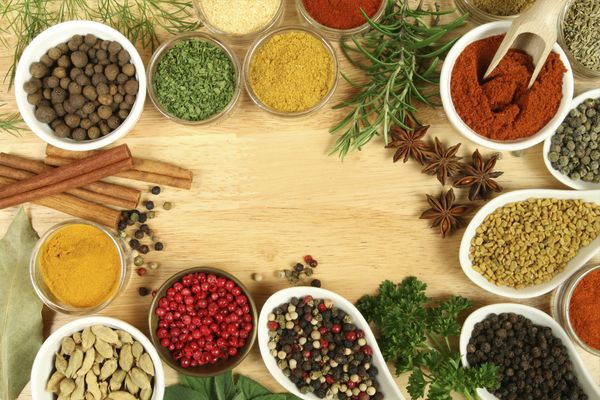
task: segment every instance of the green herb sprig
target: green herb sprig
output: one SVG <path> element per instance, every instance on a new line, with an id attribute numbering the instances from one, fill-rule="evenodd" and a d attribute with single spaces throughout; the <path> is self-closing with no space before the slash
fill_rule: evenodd
<path id="1" fill-rule="evenodd" d="M 451 400 L 453 392 L 460 393 L 467 399 L 478 399 L 476 388 L 494 389 L 498 387 L 498 368 L 492 364 L 484 364 L 475 368 L 463 368 L 459 352 L 452 349 L 451 338 L 460 335 L 461 327 L 458 321 L 459 314 L 473 305 L 469 300 L 460 296 L 453 296 L 437 306 L 428 306 L 429 300 L 425 292 L 427 285 L 414 277 L 408 277 L 399 285 L 387 280 L 381 284 L 377 296 L 363 296 L 357 303 L 358 309 L 369 322 L 374 324 L 379 334 L 379 344 L 385 359 L 394 363 L 398 375 L 405 372 L 410 372 L 408 391 L 413 399 L 425 398 L 431 400 Z"/>
<path id="2" fill-rule="evenodd" d="M 192 2 L 188 0 L 99 0 L 96 8 L 92 8 L 86 0 L 5 0 L 0 3 L 0 34 L 14 36 L 17 43 L 10 43 L 6 40 L 1 40 L 5 47 L 12 47 L 13 56 L 11 64 L 5 77 L 10 79 L 9 86 L 13 85 L 16 65 L 23 51 L 30 41 L 42 31 L 55 24 L 69 20 L 78 19 L 96 20 L 111 25 L 123 33 L 134 43 L 140 43 L 144 48 L 153 47 L 158 44 L 157 30 L 162 29 L 171 35 L 196 29 L 198 24 L 194 11 Z"/>
<path id="3" fill-rule="evenodd" d="M 443 41 L 446 35 L 465 23 L 467 14 L 447 24 L 440 24 L 441 17 L 454 12 L 454 10 L 440 10 L 436 3 L 436 9 L 425 9 L 420 2 L 416 8 L 410 8 L 407 0 L 386 0 L 388 4 L 384 15 L 380 22 L 374 22 L 365 15 L 371 27 L 366 33 L 355 35 L 342 41 L 341 46 L 342 51 L 351 64 L 363 71 L 367 77 L 366 83 L 357 83 L 343 74 L 344 79 L 359 92 L 354 97 L 339 104 L 334 108 L 350 108 L 349 113 L 336 125 L 330 129 L 331 134 L 340 134 L 330 154 L 336 153 L 343 159 L 349 151 L 359 150 L 376 136 L 383 132 L 385 145 L 390 142 L 388 134 L 391 125 L 395 124 L 405 129 L 412 129 L 405 124 L 407 116 L 418 122 L 416 115 L 418 103 L 428 106 L 437 106 L 440 61 L 459 38 Z"/>
<path id="4" fill-rule="evenodd" d="M 270 391 L 255 381 L 244 376 L 240 376 L 235 380 L 231 371 L 215 377 L 199 378 L 182 375 L 180 378 L 180 384 L 167 387 L 165 390 L 164 400 L 300 400 L 297 396 L 287 393 L 275 394 Z"/>
<path id="5" fill-rule="evenodd" d="M 0 113 L 0 132 L 8 133 L 14 136 L 20 136 L 21 133 L 25 128 L 22 120 L 19 113 Z M 6 104 L 0 104 L 0 108 L 4 106 Z"/>

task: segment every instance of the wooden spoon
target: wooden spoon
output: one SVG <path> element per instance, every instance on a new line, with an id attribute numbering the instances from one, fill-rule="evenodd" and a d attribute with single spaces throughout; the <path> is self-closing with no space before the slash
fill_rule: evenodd
<path id="1" fill-rule="evenodd" d="M 505 36 L 484 76 L 484 79 L 488 77 L 504 57 L 510 48 L 517 48 L 522 50 L 532 56 L 535 68 L 529 83 L 529 89 L 533 85 L 557 39 L 558 33 L 558 19 L 561 11 L 564 7 L 566 0 L 554 0 L 548 1 L 542 0 L 538 0 L 526 11 L 514 20 L 511 27 Z"/>

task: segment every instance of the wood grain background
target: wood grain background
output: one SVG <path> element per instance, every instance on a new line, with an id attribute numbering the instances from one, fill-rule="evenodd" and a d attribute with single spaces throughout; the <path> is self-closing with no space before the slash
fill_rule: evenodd
<path id="1" fill-rule="evenodd" d="M 487 293 L 470 282 L 462 272 L 457 258 L 461 232 L 444 240 L 418 216 L 427 206 L 425 194 L 437 195 L 442 189 L 436 179 L 422 174 L 416 163 L 392 164 L 392 150 L 384 150 L 382 140 L 376 139 L 361 152 L 351 155 L 343 162 L 328 153 L 335 140 L 327 131 L 346 111 L 335 111 L 329 107 L 305 119 L 279 119 L 260 111 L 244 93 L 233 115 L 218 125 L 203 127 L 182 126 L 164 119 L 148 101 L 140 121 L 124 140 L 137 156 L 173 162 L 194 170 L 195 181 L 191 192 L 165 188 L 158 200 L 173 202 L 172 211 L 159 211 L 151 226 L 167 246 L 164 252 L 148 256 L 147 260 L 159 261 L 161 267 L 141 278 L 133 274 L 126 291 L 102 313 L 131 323 L 147 333 L 147 316 L 151 297 L 138 297 L 137 290 L 140 286 L 156 288 L 173 273 L 194 266 L 211 266 L 227 270 L 239 277 L 251 290 L 259 307 L 271 293 L 287 286 L 285 282 L 274 277 L 274 271 L 288 267 L 307 253 L 320 261 L 317 274 L 325 288 L 336 291 L 353 301 L 363 294 L 373 292 L 384 278 L 399 281 L 412 274 L 429 283 L 429 295 L 438 298 L 460 293 L 473 299 L 477 307 L 507 300 Z M 506 191 L 527 188 L 565 188 L 552 178 L 543 163 L 540 144 L 517 157 L 505 152 L 497 167 L 506 173 L 499 179 Z M 430 137 L 438 136 L 446 144 L 462 142 L 461 155 L 470 156 L 475 147 L 451 128 L 441 109 L 422 111 L 422 121 L 432 125 Z M 0 135 L 0 150 L 38 159 L 43 155 L 44 145 L 32 132 L 25 132 L 20 138 Z M 280 391 L 263 365 L 258 350 L 254 351 L 236 370 Z M 26 205 L 39 234 L 69 217 L 58 212 L 33 205 Z M 46 335 L 74 318 L 44 310 Z M 2 111 L 17 110 L 12 91 L 5 83 L 0 87 L 0 102 L 8 104 Z M 596 381 L 600 382 L 600 360 L 580 350 Z M 4 232 L 18 209 L 14 207 L 0 211 L 0 236 Z M 284 24 L 300 23 L 292 0 L 288 0 Z M 10 52 L 3 47 L 0 51 L 0 76 L 4 75 L 10 63 Z M 550 294 L 524 303 L 549 311 Z M 333 103 L 347 97 L 352 90 L 341 80 Z M 598 86 L 596 81 L 577 83 L 576 93 Z M 256 271 L 266 276 L 262 283 L 253 282 L 250 275 Z M 176 374 L 167 367 L 167 383 L 177 381 Z M 241 61 L 246 50 L 238 46 L 237 52 Z M 345 73 L 351 71 L 344 60 L 340 66 Z M 27 387 L 19 399 L 30 399 Z M 143 51 L 143 58 L 147 63 L 151 52 Z M 403 387 L 407 377 L 400 377 L 397 382 Z M 137 185 L 146 191 L 149 185 Z"/>

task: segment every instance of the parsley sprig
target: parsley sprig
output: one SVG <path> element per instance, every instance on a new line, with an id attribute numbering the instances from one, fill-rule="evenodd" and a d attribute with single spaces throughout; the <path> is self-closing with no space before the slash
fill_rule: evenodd
<path id="1" fill-rule="evenodd" d="M 425 293 L 427 285 L 413 276 L 398 284 L 385 280 L 380 286 L 378 295 L 367 295 L 358 300 L 357 307 L 367 320 L 377 328 L 379 335 L 378 341 L 385 359 L 394 363 L 398 375 L 405 372 L 411 372 L 409 380 L 408 392 L 413 399 L 450 400 L 453 392 L 460 393 L 468 400 L 479 399 L 475 389 L 480 388 L 496 389 L 499 385 L 497 368 L 493 363 L 465 369 L 461 362 L 460 353 L 454 350 L 450 339 L 460 335 L 461 327 L 458 321 L 460 313 L 473 305 L 469 300 L 460 296 L 453 296 L 436 306 L 429 305 L 430 300 Z"/>

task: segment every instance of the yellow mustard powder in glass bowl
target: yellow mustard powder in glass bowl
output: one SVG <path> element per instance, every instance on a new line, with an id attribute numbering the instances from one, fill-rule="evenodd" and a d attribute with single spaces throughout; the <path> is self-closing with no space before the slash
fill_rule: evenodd
<path id="1" fill-rule="evenodd" d="M 275 31 L 258 43 L 249 56 L 250 60 L 247 77 L 252 96 L 269 109 L 278 113 L 291 114 L 297 114 L 314 108 L 320 104 L 331 92 L 334 85 L 337 66 L 335 62 L 333 51 L 324 39 L 309 31 L 294 28 L 289 30 Z"/>
<path id="2" fill-rule="evenodd" d="M 96 226 L 85 224 L 75 223 L 61 227 L 53 233 L 42 243 L 37 256 L 38 269 L 49 294 L 57 300 L 74 308 L 85 309 L 99 306 L 113 296 L 119 287 L 121 278 L 122 260 L 117 244 L 108 234 Z"/>

